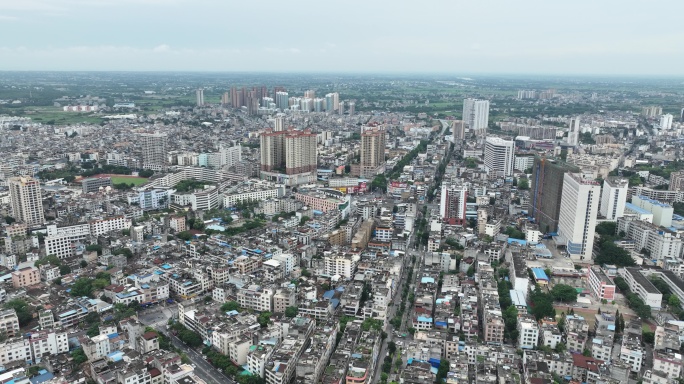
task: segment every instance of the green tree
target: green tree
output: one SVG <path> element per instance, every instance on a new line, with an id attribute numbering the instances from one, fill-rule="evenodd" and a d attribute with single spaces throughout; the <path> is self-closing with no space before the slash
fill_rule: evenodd
<path id="1" fill-rule="evenodd" d="M 74 364 L 78 366 L 88 361 L 88 358 L 85 353 L 81 347 L 78 348 L 71 352 Z"/>
<path id="2" fill-rule="evenodd" d="M 199 347 L 203 344 L 203 340 L 199 334 L 193 331 L 185 329 L 178 333 L 178 338 L 184 343 L 189 346 L 193 348 Z"/>
<path id="3" fill-rule="evenodd" d="M 679 298 L 675 295 L 670 295 L 670 296 L 668 299 L 668 305 L 673 308 L 679 308 L 681 303 L 680 302 Z"/>
<path id="4" fill-rule="evenodd" d="M 272 315 L 272 313 L 267 311 L 259 314 L 257 321 L 260 325 L 263 328 L 267 327 L 270 322 L 270 318 Z"/>
<path id="5" fill-rule="evenodd" d="M 84 278 L 78 278 L 72 286 L 70 292 L 72 296 L 79 297 L 90 297 L 93 291 L 92 284 L 93 280 L 88 279 Z"/>
<path id="6" fill-rule="evenodd" d="M 577 299 L 577 293 L 576 289 L 571 286 L 563 284 L 556 284 L 551 290 L 551 294 L 556 301 L 569 302 L 575 302 Z"/>
<path id="7" fill-rule="evenodd" d="M 17 298 L 9 301 L 4 305 L 4 308 L 9 309 L 15 309 L 19 322 L 19 326 L 24 326 L 31 322 L 33 318 L 33 310 L 25 300 Z"/>
<path id="8" fill-rule="evenodd" d="M 231 301 L 224 303 L 220 308 L 222 312 L 236 311 L 240 309 L 239 304 L 235 301 Z"/>
<path id="9" fill-rule="evenodd" d="M 285 316 L 291 318 L 296 317 L 298 313 L 298 308 L 295 306 L 289 306 L 291 307 L 287 307 L 285 311 Z"/>
<path id="10" fill-rule="evenodd" d="M 72 272 L 71 268 L 67 265 L 63 265 L 59 267 L 61 277 L 62 276 L 66 275 Z"/>
<path id="11" fill-rule="evenodd" d="M 10 216 L 5 216 L 4 218 L 5 222 L 9 225 L 13 225 L 12 224 L 17 221 L 12 217 Z"/>
<path id="12" fill-rule="evenodd" d="M 102 249 L 101 245 L 97 244 L 91 244 L 86 247 L 86 251 L 93 252 L 91 251 L 96 251 L 98 255 L 101 255 L 102 253 Z"/>
<path id="13" fill-rule="evenodd" d="M 520 178 L 518 182 L 518 189 L 521 190 L 525 190 L 529 189 L 529 182 L 527 178 Z"/>
<path id="14" fill-rule="evenodd" d="M 190 241 L 191 240 L 193 236 L 190 232 L 186 231 L 184 231 L 177 233 L 175 236 L 182 240 L 186 241 Z"/>

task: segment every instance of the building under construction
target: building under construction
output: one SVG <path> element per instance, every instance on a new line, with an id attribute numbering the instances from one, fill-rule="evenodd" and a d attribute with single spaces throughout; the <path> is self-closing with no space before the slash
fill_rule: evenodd
<path id="1" fill-rule="evenodd" d="M 537 157 L 535 157 L 532 174 L 530 214 L 539 225 L 540 231 L 548 233 L 557 231 L 563 187 L 563 180 L 565 172 L 579 172 L 579 168 L 565 163 L 559 160 Z"/>

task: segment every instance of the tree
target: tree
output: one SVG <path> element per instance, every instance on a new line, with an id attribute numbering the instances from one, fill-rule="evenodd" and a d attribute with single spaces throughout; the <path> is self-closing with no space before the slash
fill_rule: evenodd
<path id="1" fill-rule="evenodd" d="M 669 299 L 668 300 L 668 305 L 673 308 L 679 308 L 681 303 L 680 302 L 679 298 L 675 295 L 670 295 Z"/>
<path id="2" fill-rule="evenodd" d="M 35 262 L 34 261 L 34 266 L 37 267 L 44 265 L 60 266 L 61 264 L 61 260 L 55 255 L 49 255 L 39 260 Z"/>
<path id="3" fill-rule="evenodd" d="M 272 313 L 267 311 L 259 314 L 257 321 L 260 325 L 263 328 L 267 327 L 270 322 L 270 318 L 272 315 Z"/>
<path id="4" fill-rule="evenodd" d="M 527 178 L 520 178 L 518 182 L 518 189 L 521 190 L 525 190 L 529 189 L 529 182 Z"/>
<path id="5" fill-rule="evenodd" d="M 9 225 L 13 224 L 16 220 L 13 217 L 9 216 L 5 216 L 4 218 L 5 222 Z"/>
<path id="6" fill-rule="evenodd" d="M 90 297 L 93 289 L 92 286 L 92 280 L 84 278 L 78 278 L 72 286 L 70 292 L 72 296 L 77 297 Z"/>
<path id="7" fill-rule="evenodd" d="M 450 362 L 445 359 L 441 359 L 440 363 L 436 377 L 436 381 L 437 383 L 441 383 L 445 380 L 450 369 Z"/>
<path id="8" fill-rule="evenodd" d="M 97 244 L 91 244 L 86 247 L 86 251 L 93 252 L 91 251 L 96 251 L 98 255 L 102 255 L 102 249 L 101 245 Z"/>
<path id="9" fill-rule="evenodd" d="M 601 235 L 602 237 L 607 236 L 615 236 L 617 228 L 617 223 L 615 222 L 609 222 L 605 221 L 607 222 L 601 222 L 601 223 L 597 225 L 595 229 L 597 234 Z"/>
<path id="10" fill-rule="evenodd" d="M 85 353 L 81 347 L 78 348 L 71 352 L 74 364 L 78 365 L 77 366 L 82 364 L 88 361 L 88 358 Z"/>
<path id="11" fill-rule="evenodd" d="M 83 260 L 80 263 L 80 267 L 83 268 L 87 267 L 88 263 L 87 261 Z"/>
<path id="12" fill-rule="evenodd" d="M 201 336 L 197 333 L 193 331 L 186 329 L 182 329 L 178 334 L 178 338 L 182 341 L 187 345 L 193 348 L 201 346 L 203 343 Z"/>
<path id="13" fill-rule="evenodd" d="M 351 172 L 351 165 L 347 164 L 346 166 L 345 164 L 345 173 L 347 173 L 347 174 Z"/>
<path id="14" fill-rule="evenodd" d="M 67 265 L 63 265 L 59 267 L 61 277 L 62 276 L 66 275 L 72 272 L 70 267 Z"/>
<path id="15" fill-rule="evenodd" d="M 569 302 L 575 302 L 577 299 L 577 293 L 576 289 L 568 285 L 562 284 L 556 284 L 551 290 L 551 294 L 556 301 Z"/>
<path id="16" fill-rule="evenodd" d="M 186 241 L 190 241 L 191 240 L 193 236 L 188 231 L 184 231 L 177 233 L 175 236 L 182 240 Z"/>
<path id="17" fill-rule="evenodd" d="M 239 305 L 240 304 L 235 301 L 231 301 L 224 303 L 220 308 L 222 312 L 236 311 L 240 309 Z"/>
<path id="18" fill-rule="evenodd" d="M 19 322 L 19 326 L 24 326 L 31 322 L 33 318 L 33 310 L 25 300 L 21 299 L 14 299 L 7 302 L 4 306 L 4 308 L 9 309 L 14 309 L 17 315 Z"/>
<path id="19" fill-rule="evenodd" d="M 537 286 L 530 296 L 532 305 L 532 313 L 538 321 L 546 317 L 555 317 L 555 310 L 553 307 L 553 297 L 549 294 L 541 292 L 541 289 Z"/>
<path id="20" fill-rule="evenodd" d="M 468 269 L 466 273 L 468 277 L 473 277 L 475 272 L 475 270 L 474 265 L 471 265 Z"/>
<path id="21" fill-rule="evenodd" d="M 298 308 L 295 306 L 289 306 L 291 307 L 287 307 L 285 312 L 285 316 L 291 318 L 296 317 L 298 313 Z"/>

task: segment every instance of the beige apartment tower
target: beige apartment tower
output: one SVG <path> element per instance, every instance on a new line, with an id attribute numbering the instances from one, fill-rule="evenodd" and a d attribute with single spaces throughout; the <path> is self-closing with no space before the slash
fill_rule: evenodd
<path id="1" fill-rule="evenodd" d="M 275 172 L 290 175 L 299 174 L 309 172 L 315 172 L 317 168 L 317 134 L 313 133 L 309 130 L 300 131 L 296 130 L 274 131 L 270 129 L 260 135 L 261 163 L 261 170 L 265 172 Z"/>
<path id="2" fill-rule="evenodd" d="M 370 178 L 385 172 L 385 166 L 386 130 L 382 127 L 374 126 L 376 127 L 362 127 L 361 138 L 360 169 L 360 176 Z"/>
<path id="3" fill-rule="evenodd" d="M 27 224 L 28 226 L 43 225 L 45 222 L 40 185 L 38 181 L 29 177 L 17 177 L 8 179 L 8 184 L 10 192 L 10 199 L 13 217 L 18 221 Z"/>

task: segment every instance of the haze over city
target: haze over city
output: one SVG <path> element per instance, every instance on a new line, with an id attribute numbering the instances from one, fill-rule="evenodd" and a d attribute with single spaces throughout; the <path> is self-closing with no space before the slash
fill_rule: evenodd
<path id="1" fill-rule="evenodd" d="M 551 2 L 538 0 L 517 2 L 505 1 L 367 1 L 353 0 L 336 3 L 306 0 L 297 2 L 267 1 L 245 2 L 201 0 L 121 0 L 117 1 L 49 0 L 1 0 L 0 5 L 0 41 L 1 70 L 230 71 L 303 72 L 410 72 L 543 74 L 684 75 L 684 37 L 679 18 L 684 12 L 684 3 L 677 1 L 662 1 L 646 4 L 634 1 L 595 1 Z"/>

